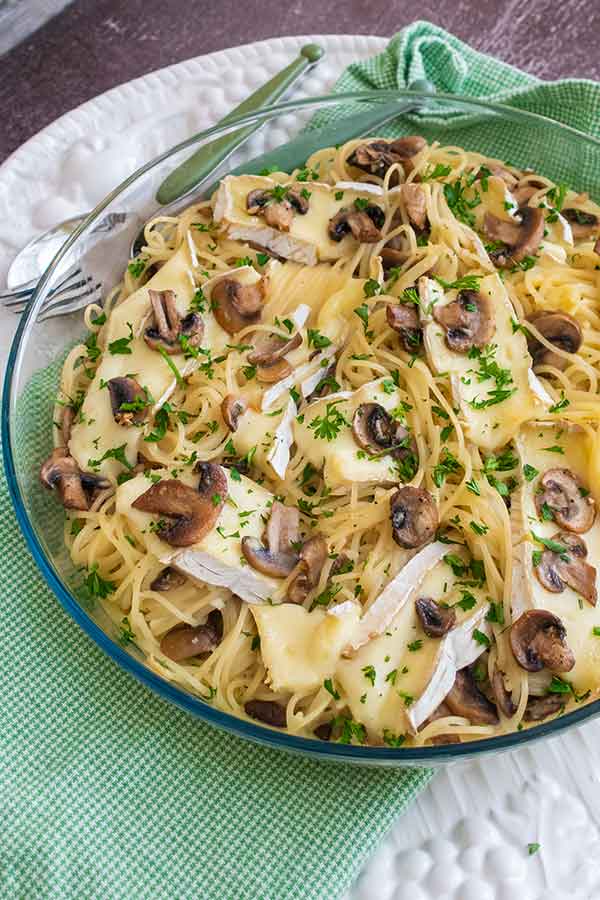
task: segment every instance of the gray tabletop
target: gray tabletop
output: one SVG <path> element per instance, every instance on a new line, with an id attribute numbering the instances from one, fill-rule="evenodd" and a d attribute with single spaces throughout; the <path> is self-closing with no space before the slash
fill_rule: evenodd
<path id="1" fill-rule="evenodd" d="M 478 48 L 546 79 L 571 76 L 600 79 L 600 59 L 596 50 L 600 24 L 600 0 L 504 0 L 421 0 L 417 8 L 407 0 L 334 0 L 200 0 L 187 4 L 172 0 L 77 0 L 0 58 L 0 107 L 4 112 L 0 141 L 0 161 L 36 132 L 69 109 L 122 82 L 189 57 L 235 45 L 287 34 L 363 33 L 389 36 L 418 17 L 441 25 Z"/>

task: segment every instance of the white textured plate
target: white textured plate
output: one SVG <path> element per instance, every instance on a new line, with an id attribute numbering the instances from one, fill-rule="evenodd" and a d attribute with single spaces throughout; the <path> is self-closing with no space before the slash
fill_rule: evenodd
<path id="1" fill-rule="evenodd" d="M 364 871 L 347 900 L 600 900 L 600 725 L 597 721 L 542 744 L 497 757 L 486 757 L 479 762 L 455 764 L 443 770 L 405 816 L 400 819 Z M 304 42 L 317 41 L 327 49 L 325 58 L 297 87 L 292 97 L 326 94 L 347 64 L 370 56 L 384 48 L 385 38 L 358 36 L 305 36 L 273 39 L 196 58 L 153 73 L 107 92 L 60 118 L 22 146 L 0 168 L 0 286 L 12 257 L 34 234 L 68 217 L 88 210 L 131 171 L 171 145 L 217 121 L 249 93 L 291 61 Z M 257 151 L 286 141 L 297 128 L 297 121 L 290 117 L 275 129 L 253 138 Z M 0 314 L 0 371 L 4 365 L 16 318 L 2 310 Z M 529 857 L 527 844 L 540 843 L 541 850 Z"/>

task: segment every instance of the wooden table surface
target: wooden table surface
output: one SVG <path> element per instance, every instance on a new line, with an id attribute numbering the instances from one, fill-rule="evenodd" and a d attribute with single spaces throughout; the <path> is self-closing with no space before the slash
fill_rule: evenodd
<path id="1" fill-rule="evenodd" d="M 0 160 L 62 113 L 118 84 L 174 62 L 230 46 L 288 34 L 362 33 L 389 36 L 418 17 L 441 25 L 478 48 L 548 80 L 570 76 L 600 79 L 600 56 L 596 50 L 600 26 L 600 0 L 504 0 L 421 0 L 417 8 L 407 0 L 243 0 L 198 0 L 187 5 L 178 0 L 77 0 L 0 59 L 0 108 L 4 111 L 0 140 Z"/>

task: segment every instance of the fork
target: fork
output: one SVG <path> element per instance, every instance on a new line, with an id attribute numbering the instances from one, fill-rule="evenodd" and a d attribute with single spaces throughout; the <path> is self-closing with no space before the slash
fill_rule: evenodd
<path id="1" fill-rule="evenodd" d="M 78 266 L 70 269 L 56 287 L 50 291 L 37 318 L 37 322 L 56 316 L 72 313 L 94 302 L 102 303 L 102 283 L 93 284 L 94 280 L 91 276 L 86 276 L 81 268 Z M 29 303 L 38 279 L 34 279 L 16 290 L 10 290 L 0 291 L 0 302 L 17 314 L 21 314 L 25 310 Z"/>

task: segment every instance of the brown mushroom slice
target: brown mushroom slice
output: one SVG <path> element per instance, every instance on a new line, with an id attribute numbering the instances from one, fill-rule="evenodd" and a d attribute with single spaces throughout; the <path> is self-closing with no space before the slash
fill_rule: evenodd
<path id="1" fill-rule="evenodd" d="M 111 378 L 107 383 L 114 420 L 119 426 L 128 426 L 140 424 L 146 420 L 148 413 L 148 399 L 145 391 L 136 379 L 130 376 Z"/>
<path id="2" fill-rule="evenodd" d="M 275 701 L 270 701 L 255 699 L 245 703 L 244 708 L 247 715 L 251 718 L 255 719 L 273 727 L 281 728 L 285 727 L 287 723 L 286 708 Z"/>
<path id="3" fill-rule="evenodd" d="M 420 597 L 415 602 L 415 606 L 416 612 L 423 630 L 428 637 L 438 638 L 442 637 L 450 631 L 454 626 L 456 622 L 456 614 L 455 610 L 449 607 L 441 607 L 433 598 L 425 597 Z"/>
<path id="4" fill-rule="evenodd" d="M 385 216 L 380 207 L 374 204 L 369 204 L 363 209 L 342 209 L 328 221 L 328 234 L 331 240 L 339 242 L 349 233 L 360 243 L 374 243 L 382 239 L 381 228 L 384 224 Z"/>
<path id="5" fill-rule="evenodd" d="M 553 693 L 540 697 L 531 697 L 528 699 L 524 714 L 524 721 L 541 721 L 550 716 L 558 713 L 565 707 L 565 698 L 563 694 Z"/>
<path id="6" fill-rule="evenodd" d="M 254 343 L 254 348 L 247 355 L 248 362 L 251 364 L 270 366 L 302 344 L 302 335 L 297 331 L 292 337 L 286 339 L 277 334 L 261 334 Z"/>
<path id="7" fill-rule="evenodd" d="M 277 360 L 274 364 L 268 366 L 264 365 L 257 368 L 256 377 L 260 383 L 272 384 L 276 383 L 289 376 L 293 370 L 291 365 L 286 359 L 282 358 Z"/>
<path id="8" fill-rule="evenodd" d="M 507 257 L 510 265 L 520 262 L 527 256 L 535 255 L 543 238 L 545 225 L 544 213 L 541 209 L 527 206 L 519 209 L 520 223 L 501 219 L 487 211 L 484 217 L 483 228 L 486 235 L 493 241 L 499 241 L 507 246 Z"/>
<path id="9" fill-rule="evenodd" d="M 575 657 L 566 642 L 566 630 L 561 620 L 550 611 L 539 609 L 525 611 L 510 627 L 510 644 L 516 661 L 523 669 L 533 672 L 540 671 L 544 666 L 553 672 L 568 672 L 575 666 Z"/>
<path id="10" fill-rule="evenodd" d="M 297 565 L 298 557 L 295 552 L 273 551 L 262 544 L 257 538 L 246 536 L 242 538 L 241 545 L 242 554 L 253 569 L 273 578 L 285 578 L 289 576 Z"/>
<path id="11" fill-rule="evenodd" d="M 347 160 L 349 164 L 364 171 L 382 178 L 393 164 L 400 163 L 406 172 L 411 171 L 413 167 L 410 162 L 411 158 L 421 151 L 426 145 L 425 139 L 418 135 L 414 135 L 401 138 L 394 141 L 376 140 L 364 143 L 357 146 Z"/>
<path id="12" fill-rule="evenodd" d="M 553 518 L 559 527 L 576 534 L 586 533 L 593 525 L 595 518 L 595 500 L 584 487 L 578 476 L 569 469 L 563 468 L 553 468 L 548 470 L 541 476 L 535 496 L 535 502 L 537 513 L 541 517 L 550 510 Z"/>
<path id="13" fill-rule="evenodd" d="M 402 184 L 400 189 L 402 198 L 405 205 L 407 215 L 411 224 L 419 231 L 423 230 L 427 224 L 427 200 L 425 192 L 421 185 L 413 183 Z"/>
<path id="14" fill-rule="evenodd" d="M 575 318 L 564 312 L 539 311 L 528 316 L 527 321 L 531 322 L 547 341 L 564 351 L 570 353 L 577 353 L 583 341 L 582 329 Z M 560 370 L 564 370 L 568 364 L 568 360 L 554 353 L 532 335 L 528 333 L 527 340 L 528 348 L 533 360 L 534 368 L 541 365 L 551 365 Z"/>
<path id="15" fill-rule="evenodd" d="M 407 485 L 399 489 L 390 499 L 390 507 L 393 539 L 400 546 L 406 549 L 419 549 L 433 540 L 439 524 L 439 519 L 437 506 L 433 497 L 427 490 Z"/>
<path id="16" fill-rule="evenodd" d="M 448 347 L 455 352 L 466 353 L 474 347 L 482 348 L 493 338 L 496 328 L 494 314 L 493 302 L 488 295 L 472 290 L 461 290 L 455 300 L 443 306 L 435 306 L 433 310 L 433 316 L 436 322 L 446 330 L 445 340 Z"/>
<path id="17" fill-rule="evenodd" d="M 422 331 L 419 325 L 419 319 L 416 307 L 412 304 L 389 304 L 386 308 L 386 317 L 387 323 L 392 330 L 399 334 L 401 343 L 406 352 L 413 353 L 419 348 L 422 342 Z"/>
<path id="18" fill-rule="evenodd" d="M 170 566 L 167 566 L 156 576 L 150 584 L 150 590 L 158 592 L 166 592 L 179 587 L 186 583 L 186 576 Z"/>
<path id="19" fill-rule="evenodd" d="M 230 334 L 234 334 L 248 326 L 257 324 L 260 320 L 262 311 L 264 288 L 262 280 L 254 284 L 248 285 L 243 285 L 233 277 L 224 277 L 213 286 L 211 293 L 211 300 L 215 317 L 222 328 Z"/>
<path id="20" fill-rule="evenodd" d="M 291 203 L 286 199 L 279 202 L 273 202 L 264 207 L 262 214 L 267 225 L 281 232 L 289 232 L 293 219 L 294 211 Z"/>
<path id="21" fill-rule="evenodd" d="M 299 560 L 296 567 L 296 573 L 288 588 L 287 598 L 290 603 L 302 603 L 306 598 L 311 590 L 318 584 L 321 572 L 326 562 L 328 553 L 327 543 L 323 535 L 317 534 L 305 541 L 299 552 Z"/>
<path id="22" fill-rule="evenodd" d="M 498 724 L 498 717 L 496 708 L 479 689 L 476 684 L 470 667 L 466 667 L 457 672 L 454 684 L 451 690 L 445 698 L 444 702 L 453 715 L 460 716 L 468 719 L 471 724 L 492 725 Z"/>
<path id="23" fill-rule="evenodd" d="M 131 504 L 135 509 L 168 518 L 172 522 L 159 525 L 156 532 L 161 539 L 173 546 L 182 547 L 189 546 L 198 542 L 213 529 L 219 517 L 228 493 L 227 479 L 221 467 L 212 463 L 199 463 L 200 480 L 197 490 L 175 479 L 164 479 L 154 484 Z"/>
<path id="24" fill-rule="evenodd" d="M 70 439 L 71 431 L 75 417 L 75 410 L 73 406 L 64 406 L 61 424 L 61 430 L 63 445 L 67 447 Z"/>
<path id="25" fill-rule="evenodd" d="M 326 741 L 330 740 L 333 729 L 333 724 L 330 720 L 330 722 L 325 722 L 321 724 L 314 729 L 314 734 L 319 740 Z"/>
<path id="26" fill-rule="evenodd" d="M 565 548 L 565 552 L 560 553 L 545 549 L 538 564 L 533 568 L 539 582 L 548 590 L 553 593 L 559 593 L 564 591 L 566 584 L 593 606 L 597 604 L 596 569 L 584 560 L 587 555 L 587 548 L 582 538 L 577 535 L 566 532 L 559 532 L 551 539 L 556 543 Z"/>
<path id="27" fill-rule="evenodd" d="M 299 540 L 299 511 L 297 507 L 286 506 L 279 501 L 273 501 L 270 514 L 266 529 L 266 544 L 272 552 L 294 552 Z"/>
<path id="28" fill-rule="evenodd" d="M 161 652 L 166 656 L 176 662 L 212 652 L 217 648 L 221 639 L 218 628 L 211 621 L 212 612 L 206 623 L 198 626 L 182 625 L 176 627 L 163 636 L 160 645 Z M 217 613 L 221 619 L 220 611 L 212 611 Z"/>
<path id="29" fill-rule="evenodd" d="M 395 421 L 385 408 L 379 404 L 374 402 L 360 404 L 355 410 L 352 421 L 352 432 L 355 442 L 363 449 L 372 455 L 380 455 L 384 453 L 390 453 L 396 457 L 402 457 L 407 451 L 412 453 L 416 452 L 416 446 L 407 428 Z"/>
<path id="30" fill-rule="evenodd" d="M 571 227 L 574 240 L 583 240 L 597 234 L 600 227 L 600 221 L 596 215 L 587 211 L 575 208 L 567 208 L 561 210 L 561 215 L 568 221 Z"/>
<path id="31" fill-rule="evenodd" d="M 380 254 L 384 271 L 388 272 L 391 268 L 400 267 L 411 257 L 410 251 L 390 246 L 396 239 L 395 237 L 390 243 L 381 249 Z"/>
<path id="32" fill-rule="evenodd" d="M 241 398 L 230 394 L 225 396 L 221 404 L 221 410 L 224 422 L 233 433 L 237 430 L 239 419 L 246 411 L 248 407 L 247 403 Z"/>
<path id="33" fill-rule="evenodd" d="M 444 701 L 424 720 L 421 730 L 434 721 L 439 719 L 448 717 L 452 715 L 451 711 Z M 460 743 L 460 736 L 449 732 L 437 734 L 430 739 L 431 744 L 436 745 L 444 745 Z"/>
<path id="34" fill-rule="evenodd" d="M 506 718 L 512 718 L 516 712 L 517 708 L 512 698 L 512 694 L 506 687 L 504 677 L 504 673 L 495 665 L 491 683 L 494 697 L 497 706 Z"/>
<path id="35" fill-rule="evenodd" d="M 180 330 L 180 319 L 176 304 L 174 291 L 170 290 L 158 291 L 150 289 L 148 292 L 153 312 L 153 324 L 145 330 L 144 337 L 146 342 L 150 348 L 156 350 L 160 348 L 169 354 L 181 352 L 181 348 L 177 341 Z"/>
<path id="36" fill-rule="evenodd" d="M 57 488 L 63 505 L 67 509 L 88 510 L 90 506 L 90 500 L 95 491 L 107 489 L 111 486 L 111 482 L 107 479 L 93 473 L 82 472 L 66 447 L 57 447 L 43 464 L 40 470 L 40 480 L 44 487 L 51 490 Z"/>

